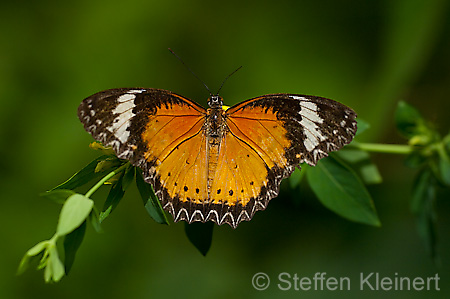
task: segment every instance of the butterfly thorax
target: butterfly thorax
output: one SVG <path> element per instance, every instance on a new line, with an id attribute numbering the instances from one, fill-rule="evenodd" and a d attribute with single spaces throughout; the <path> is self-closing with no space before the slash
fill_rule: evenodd
<path id="1" fill-rule="evenodd" d="M 222 101 L 220 101 L 220 105 L 221 106 L 207 109 L 207 113 L 206 120 L 204 128 L 206 137 L 207 147 L 208 181 L 207 185 L 208 191 L 208 197 L 210 198 L 211 187 L 215 174 L 217 167 L 220 149 L 222 141 L 226 131 L 225 110 L 221 107 Z"/>

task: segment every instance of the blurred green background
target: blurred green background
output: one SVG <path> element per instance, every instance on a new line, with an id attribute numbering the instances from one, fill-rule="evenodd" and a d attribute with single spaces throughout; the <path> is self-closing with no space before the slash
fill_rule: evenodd
<path id="1" fill-rule="evenodd" d="M 34 244 L 53 235 L 61 206 L 40 198 L 38 194 L 62 182 L 99 154 L 87 147 L 92 140 L 77 119 L 76 110 L 82 99 L 100 90 L 118 87 L 151 87 L 167 89 L 186 96 L 205 105 L 208 92 L 166 49 L 171 48 L 215 91 L 226 76 L 242 64 L 242 69 L 228 80 L 221 93 L 228 105 L 259 95 L 278 92 L 312 94 L 336 99 L 350 106 L 373 127 L 361 137 L 370 142 L 405 143 L 395 131 L 393 115 L 397 102 L 402 99 L 416 106 L 444 134 L 448 134 L 450 100 L 450 35 L 449 0 L 324 1 L 125 1 L 2 1 L 0 5 L 0 131 L 1 175 L 0 225 L 1 229 L 0 298 L 109 298 L 194 297 L 203 298 L 248 297 L 361 298 L 377 298 L 382 295 L 388 298 L 450 298 L 449 191 L 441 190 L 437 200 L 440 268 L 434 265 L 416 231 L 415 220 L 409 209 L 410 192 L 415 172 L 405 167 L 401 156 L 373 155 L 384 178 L 383 184 L 369 187 L 382 223 L 380 228 L 370 227 L 343 219 L 324 208 L 304 183 L 292 190 L 285 181 L 280 196 L 272 201 L 266 211 L 257 213 L 252 221 L 243 223 L 235 231 L 227 226 L 215 228 L 212 247 L 205 259 L 186 239 L 183 223 L 166 226 L 158 225 L 147 215 L 135 187 L 131 188 L 119 206 L 103 225 L 105 232 L 99 235 L 89 228 L 70 275 L 57 284 L 44 285 L 42 271 L 29 270 L 22 276 L 14 275 L 21 256 Z M 358 280 L 361 273 L 379 272 L 381 276 L 427 277 L 439 272 L 441 291 L 359 291 Z M 348 277 L 352 280 L 351 291 L 281 291 L 275 286 L 280 272 L 312 277 L 317 272 L 326 272 L 327 276 Z M 255 291 L 250 280 L 256 272 L 266 272 L 272 279 L 272 285 L 265 291 Z M 104 191 L 94 195 L 100 207 L 105 196 Z"/>

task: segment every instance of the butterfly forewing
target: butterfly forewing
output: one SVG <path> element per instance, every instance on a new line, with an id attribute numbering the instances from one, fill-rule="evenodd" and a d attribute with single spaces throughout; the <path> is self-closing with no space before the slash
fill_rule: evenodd
<path id="1" fill-rule="evenodd" d="M 266 125 L 267 136 L 277 136 L 289 145 L 279 143 L 284 151 L 283 155 L 287 160 L 288 165 L 297 165 L 304 162 L 314 166 L 318 160 L 328 155 L 328 153 L 339 149 L 351 142 L 357 130 L 356 113 L 348 107 L 338 102 L 321 97 L 292 94 L 272 94 L 255 98 L 236 105 L 227 110 L 227 114 L 230 119 L 252 120 L 261 123 L 273 122 L 274 126 Z M 284 132 L 280 132 L 278 125 L 282 126 Z"/>
<path id="2" fill-rule="evenodd" d="M 148 149 L 153 144 L 148 144 L 150 140 L 154 143 L 161 143 L 160 147 L 167 148 L 172 141 L 164 135 L 173 131 L 178 126 L 183 126 L 187 124 L 180 124 L 179 119 L 195 121 L 203 119 L 206 112 L 201 106 L 185 98 L 165 90 L 138 88 L 120 88 L 99 92 L 85 99 L 78 108 L 78 115 L 86 130 L 97 140 L 101 142 L 106 146 L 112 146 L 119 158 L 128 159 L 138 164 L 145 155 L 149 158 L 153 152 L 148 153 Z M 170 131 L 171 126 L 165 128 L 171 122 L 173 127 Z M 161 130 L 165 134 L 158 134 Z M 184 133 L 189 130 L 180 130 Z"/>

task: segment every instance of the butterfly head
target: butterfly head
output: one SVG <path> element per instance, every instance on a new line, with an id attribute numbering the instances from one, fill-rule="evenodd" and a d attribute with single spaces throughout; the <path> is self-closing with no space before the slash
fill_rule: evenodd
<path id="1" fill-rule="evenodd" d="M 221 108 L 223 104 L 223 98 L 217 95 L 212 95 L 208 100 L 208 106 L 211 108 Z"/>

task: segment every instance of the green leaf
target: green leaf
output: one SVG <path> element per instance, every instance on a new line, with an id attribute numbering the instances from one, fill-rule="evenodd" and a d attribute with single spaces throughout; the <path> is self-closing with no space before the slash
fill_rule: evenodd
<path id="1" fill-rule="evenodd" d="M 443 142 L 438 145 L 439 161 L 438 168 L 439 166 L 439 176 L 443 183 L 447 185 L 448 186 L 450 186 L 450 160 L 449 153 L 447 150 L 446 146 Z"/>
<path id="2" fill-rule="evenodd" d="M 41 241 L 33 247 L 27 251 L 26 255 L 31 256 L 35 256 L 37 255 L 47 247 L 49 243 L 48 241 Z"/>
<path id="3" fill-rule="evenodd" d="M 414 151 L 407 156 L 406 155 L 405 162 L 404 160 L 405 165 L 411 168 L 418 168 L 424 165 L 427 161 L 427 159 L 428 157 L 423 155 L 421 151 Z"/>
<path id="4" fill-rule="evenodd" d="M 408 138 L 410 138 L 420 133 L 422 127 L 424 123 L 423 119 L 419 112 L 412 106 L 403 101 L 399 101 L 395 114 L 395 119 L 397 128 L 402 135 Z"/>
<path id="5" fill-rule="evenodd" d="M 358 136 L 370 128 L 370 124 L 363 120 L 358 118 L 357 121 L 357 131 L 355 135 L 356 136 Z"/>
<path id="6" fill-rule="evenodd" d="M 44 267 L 44 279 L 46 283 L 50 283 L 53 275 L 52 270 L 51 263 L 49 259 L 46 259 L 46 262 Z"/>
<path id="7" fill-rule="evenodd" d="M 306 175 L 309 183 L 312 189 L 319 199 L 327 208 L 344 217 L 350 220 L 362 223 L 376 226 L 380 226 L 380 222 L 376 213 L 374 205 L 369 193 L 357 175 L 347 166 L 332 156 L 330 156 L 319 161 L 317 165 L 309 168 Z"/>
<path id="8" fill-rule="evenodd" d="M 214 223 L 210 221 L 205 223 L 198 222 L 194 222 L 189 224 L 185 221 L 185 232 L 189 240 L 200 252 L 205 257 L 210 248 L 212 243 L 212 239 Z"/>
<path id="9" fill-rule="evenodd" d="M 47 264 L 49 253 L 49 249 L 50 247 L 55 245 L 53 242 L 52 244 L 50 239 L 49 242 L 49 243 L 46 249 L 43 254 L 38 266 L 37 269 L 40 270 L 45 268 Z"/>
<path id="10" fill-rule="evenodd" d="M 68 234 L 74 230 L 82 224 L 88 216 L 92 209 L 93 205 L 93 201 L 90 199 L 80 194 L 74 194 L 68 198 L 62 208 L 60 215 L 56 233 L 60 236 L 63 236 Z"/>
<path id="11" fill-rule="evenodd" d="M 124 190 L 122 186 L 124 176 L 124 172 L 123 171 L 119 178 L 113 185 L 104 204 L 102 211 L 99 216 L 99 222 L 102 223 L 116 207 L 124 196 Z"/>
<path id="12" fill-rule="evenodd" d="M 122 182 L 122 189 L 124 192 L 128 188 L 130 184 L 133 180 L 135 175 L 136 169 L 135 167 L 129 166 L 125 171 L 124 176 Z"/>
<path id="13" fill-rule="evenodd" d="M 306 171 L 304 169 L 300 170 L 299 168 L 295 168 L 294 172 L 293 172 L 289 178 L 289 184 L 292 189 L 296 188 L 299 185 L 303 178 Z"/>
<path id="14" fill-rule="evenodd" d="M 347 148 L 332 154 L 339 156 L 338 157 L 346 162 L 350 163 L 352 167 L 362 179 L 365 184 L 381 184 L 382 180 L 381 174 L 380 174 L 376 165 L 371 161 L 369 153 L 365 151 L 357 149 L 347 149 Z"/>
<path id="15" fill-rule="evenodd" d="M 448 134 L 444 137 L 443 136 L 442 141 L 444 148 L 445 152 L 446 150 L 447 155 L 450 155 L 450 133 Z"/>
<path id="16" fill-rule="evenodd" d="M 111 156 L 106 159 L 99 162 L 98 163 L 95 168 L 94 171 L 96 173 L 104 173 L 114 168 L 120 164 L 120 159 L 119 161 L 117 157 L 111 157 Z"/>
<path id="17" fill-rule="evenodd" d="M 411 210 L 414 214 L 418 214 L 423 210 L 424 202 L 429 199 L 435 196 L 434 180 L 432 171 L 428 167 L 420 172 L 415 180 L 413 187 L 412 197 L 411 204 Z"/>
<path id="18" fill-rule="evenodd" d="M 156 196 L 151 185 L 145 182 L 140 171 L 137 171 L 136 176 L 136 184 L 143 201 L 145 207 L 148 213 L 151 217 L 153 219 L 158 223 L 163 224 L 169 224 L 168 220 L 164 211 L 161 206 L 159 199 Z"/>
<path id="19" fill-rule="evenodd" d="M 49 199 L 59 204 L 64 204 L 67 198 L 74 194 L 75 194 L 75 192 L 71 190 L 65 189 L 58 189 L 51 191 L 47 191 L 43 193 L 40 194 L 40 196 L 45 197 L 43 198 Z"/>
<path id="20" fill-rule="evenodd" d="M 46 241 L 41 241 L 26 252 L 26 253 L 23 257 L 19 265 L 17 272 L 18 275 L 22 274 L 27 268 L 32 258 L 36 256 L 40 253 L 46 249 L 50 242 Z"/>
<path id="21" fill-rule="evenodd" d="M 418 233 L 425 243 L 427 250 L 436 263 L 439 258 L 436 251 L 437 236 L 436 229 L 436 214 L 433 206 L 436 196 L 436 182 L 431 169 L 426 169 L 420 172 L 415 182 L 413 190 L 411 205 L 411 209 L 416 216 Z"/>
<path id="22" fill-rule="evenodd" d="M 44 275 L 46 283 L 47 282 L 57 282 L 61 280 L 65 273 L 64 266 L 60 259 L 59 260 L 59 255 L 57 249 L 55 245 L 49 247 L 49 255 Z"/>
<path id="23" fill-rule="evenodd" d="M 95 205 L 94 205 L 92 210 L 90 214 L 89 215 L 89 219 L 94 229 L 97 233 L 102 233 L 103 231 L 103 230 L 100 223 L 99 216 L 100 213 L 98 211 Z"/>
<path id="24" fill-rule="evenodd" d="M 59 185 L 51 190 L 50 191 L 57 189 L 74 189 L 85 184 L 94 179 L 102 176 L 106 173 L 115 168 L 121 163 L 119 159 L 115 157 L 107 155 L 102 156 L 97 158 L 90 163 L 81 170 L 75 174 L 65 182 Z M 96 172 L 97 165 L 101 162 L 107 160 L 112 162 L 108 163 L 108 167 L 102 167 L 101 170 Z"/>
<path id="25" fill-rule="evenodd" d="M 74 261 L 76 253 L 80 246 L 83 240 L 85 234 L 86 228 L 86 221 L 84 221 L 83 224 L 73 231 L 65 236 L 64 241 L 64 247 L 65 257 L 64 261 L 65 271 L 68 276 Z"/>
<path id="26" fill-rule="evenodd" d="M 440 175 L 443 182 L 448 186 L 450 186 L 450 161 L 446 160 L 448 159 L 441 158 L 439 161 L 439 163 Z"/>
<path id="27" fill-rule="evenodd" d="M 371 162 L 367 162 L 369 163 L 365 163 L 359 167 L 358 172 L 358 173 L 363 180 L 364 183 L 368 185 L 373 184 L 381 184 L 383 180 L 377 166 L 373 163 Z"/>

